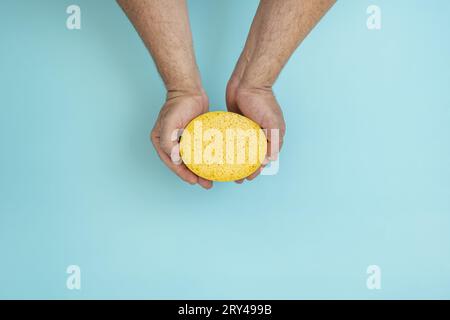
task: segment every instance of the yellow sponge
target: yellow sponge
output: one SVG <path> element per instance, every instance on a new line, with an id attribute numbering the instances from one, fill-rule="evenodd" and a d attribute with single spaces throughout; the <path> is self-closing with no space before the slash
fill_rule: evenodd
<path id="1" fill-rule="evenodd" d="M 250 175 L 259 169 L 265 157 L 267 149 L 267 140 L 265 134 L 258 124 L 243 116 L 235 113 L 229 112 L 216 111 L 203 114 L 194 119 L 186 126 L 181 137 L 180 144 L 180 154 L 183 161 L 190 170 L 199 176 L 209 180 L 218 181 L 232 181 L 242 179 Z"/>

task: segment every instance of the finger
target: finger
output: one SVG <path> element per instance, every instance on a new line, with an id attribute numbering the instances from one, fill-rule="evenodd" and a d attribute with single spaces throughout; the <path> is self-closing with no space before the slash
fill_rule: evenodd
<path id="1" fill-rule="evenodd" d="M 201 177 L 198 177 L 198 184 L 204 188 L 207 189 L 211 189 L 213 185 L 213 182 L 209 180 L 205 179 Z"/>
<path id="2" fill-rule="evenodd" d="M 184 180 L 192 184 L 198 183 L 198 176 L 191 172 L 182 162 L 180 154 L 180 144 L 177 142 L 182 133 L 182 129 L 175 129 L 173 130 L 167 130 L 160 135 L 155 138 L 157 142 L 156 147 L 162 154 L 160 154 L 160 158 L 164 161 L 167 166 Z"/>
<path id="3" fill-rule="evenodd" d="M 264 167 L 261 167 L 259 168 L 252 174 L 246 178 L 249 181 L 251 181 L 257 177 L 261 172 L 263 168 Z"/>
<path id="4" fill-rule="evenodd" d="M 280 133 L 280 129 L 267 129 L 269 130 L 265 130 L 267 139 L 267 160 L 272 161 L 276 161 L 277 159 L 283 143 L 283 137 Z"/>
<path id="5" fill-rule="evenodd" d="M 159 143 L 159 137 L 152 137 L 151 140 L 156 151 L 161 160 L 165 163 L 166 166 L 184 181 L 190 184 L 196 184 L 198 181 L 198 177 L 193 173 L 182 163 L 178 164 L 174 163 L 170 157 L 163 151 Z"/>
<path id="6" fill-rule="evenodd" d="M 173 161 L 178 162 L 179 160 L 179 145 L 178 141 L 181 135 L 183 129 L 178 128 L 174 128 L 167 126 L 161 126 L 159 137 L 159 144 L 162 151 L 172 158 Z"/>
<path id="7" fill-rule="evenodd" d="M 163 162 L 165 163 L 167 167 L 171 170 L 184 181 L 190 184 L 194 184 L 198 183 L 198 177 L 193 173 L 183 164 L 177 164 L 173 163 L 169 157 L 160 149 L 159 150 L 157 149 L 158 154 Z"/>
<path id="8" fill-rule="evenodd" d="M 244 181 L 244 179 L 242 179 L 234 181 L 238 184 L 242 184 Z"/>

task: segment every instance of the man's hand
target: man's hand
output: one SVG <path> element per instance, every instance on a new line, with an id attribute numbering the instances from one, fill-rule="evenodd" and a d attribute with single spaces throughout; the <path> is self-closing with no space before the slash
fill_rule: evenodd
<path id="1" fill-rule="evenodd" d="M 164 82 L 167 92 L 167 98 L 154 127 L 151 134 L 151 140 L 161 160 L 175 173 L 186 182 L 193 184 L 198 183 L 206 189 L 212 188 L 212 182 L 201 178 L 188 170 L 186 166 L 179 161 L 175 163 L 172 158 L 179 158 L 179 148 L 177 138 L 177 132 L 183 129 L 192 119 L 201 114 L 208 111 L 208 99 L 202 87 L 199 71 L 195 59 L 187 8 L 185 0 L 166 0 L 162 1 L 146 0 L 117 0 L 139 33 L 142 39 L 152 55 L 159 72 Z"/>
<path id="2" fill-rule="evenodd" d="M 242 114 L 253 120 L 266 130 L 268 141 L 268 160 L 276 160 L 279 149 L 274 143 L 278 142 L 281 147 L 285 130 L 285 124 L 281 110 L 273 93 L 272 88 L 278 76 L 291 55 L 328 9 L 334 4 L 335 0 L 261 0 L 250 30 L 245 46 L 237 63 L 227 87 L 226 97 L 228 110 Z M 251 180 L 259 174 L 261 169 L 246 179 Z M 272 135 L 274 128 L 278 133 L 278 140 Z"/>
<path id="3" fill-rule="evenodd" d="M 259 124 L 262 129 L 266 129 L 266 134 L 268 142 L 267 155 L 262 167 L 250 176 L 245 179 L 252 180 L 261 172 L 263 168 L 269 161 L 273 161 L 277 159 L 280 148 L 281 148 L 286 128 L 282 111 L 275 97 L 271 88 L 242 88 L 237 81 L 231 80 L 228 84 L 226 94 L 227 109 L 229 111 L 244 115 Z M 238 184 L 244 181 L 239 179 Z M 274 129 L 277 135 L 273 135 Z"/>
<path id="4" fill-rule="evenodd" d="M 176 94 L 171 92 L 160 112 L 157 120 L 151 133 L 151 140 L 161 160 L 176 174 L 183 180 L 191 184 L 200 184 L 203 188 L 208 189 L 212 187 L 212 182 L 199 177 L 190 171 L 179 159 L 179 147 L 178 138 L 181 132 L 192 119 L 208 111 L 208 98 L 204 93 L 194 94 Z"/>

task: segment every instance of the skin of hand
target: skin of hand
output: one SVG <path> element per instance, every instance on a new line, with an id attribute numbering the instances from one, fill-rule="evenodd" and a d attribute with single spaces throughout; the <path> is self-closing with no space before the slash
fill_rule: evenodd
<path id="1" fill-rule="evenodd" d="M 272 88 L 279 74 L 292 54 L 325 13 L 332 7 L 336 0 L 261 0 L 250 30 L 246 43 L 228 83 L 226 91 L 227 110 L 242 114 L 259 124 L 262 128 L 267 130 L 268 148 L 268 153 L 264 164 L 277 159 L 279 150 L 283 143 L 286 127 L 282 111 L 275 97 Z M 263 170 L 261 169 L 249 176 L 246 180 L 252 180 Z M 278 130 L 278 137 L 270 135 L 273 129 Z M 239 179 L 238 184 L 244 181 Z"/>
<path id="2" fill-rule="evenodd" d="M 183 128 L 194 118 L 208 111 L 208 99 L 205 94 L 195 95 L 190 94 L 182 95 L 178 95 L 168 97 L 160 112 L 156 122 L 150 135 L 152 143 L 160 158 L 166 165 L 169 168 L 183 180 L 191 184 L 197 183 L 206 189 L 212 188 L 212 182 L 197 176 L 188 169 L 180 160 L 178 138 Z"/>
<path id="3" fill-rule="evenodd" d="M 182 163 L 173 163 L 172 157 L 179 148 L 176 133 L 183 129 L 192 119 L 201 114 L 208 111 L 208 99 L 202 86 L 199 71 L 196 63 L 187 9 L 185 0 L 119 0 L 117 1 L 133 24 L 152 56 L 165 85 L 167 92 L 167 98 L 160 112 L 150 136 L 154 147 L 164 164 L 183 180 L 191 184 L 198 184 L 207 189 L 212 188 L 212 182 L 199 177 L 193 173 Z"/>
<path id="4" fill-rule="evenodd" d="M 227 85 L 226 96 L 227 109 L 232 112 L 244 115 L 257 123 L 264 129 L 269 129 L 266 133 L 268 142 L 267 149 L 267 155 L 260 169 L 245 179 L 250 181 L 260 174 L 265 165 L 270 161 L 276 160 L 278 156 L 278 152 L 282 145 L 286 127 L 282 111 L 275 97 L 271 88 L 245 88 L 239 87 L 239 82 L 231 80 Z M 270 129 L 278 129 L 278 141 L 272 144 L 272 138 Z M 236 181 L 238 183 L 242 183 L 244 179 Z"/>

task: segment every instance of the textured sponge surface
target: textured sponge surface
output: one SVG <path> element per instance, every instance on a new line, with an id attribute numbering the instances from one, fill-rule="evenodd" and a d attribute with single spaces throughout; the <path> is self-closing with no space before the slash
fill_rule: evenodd
<path id="1" fill-rule="evenodd" d="M 180 144 L 180 154 L 183 161 L 190 170 L 199 176 L 212 181 L 232 181 L 242 179 L 250 175 L 260 168 L 266 154 L 267 148 L 267 142 L 265 134 L 258 124 L 243 116 L 235 113 L 229 112 L 217 111 L 203 114 L 194 119 L 186 126 L 181 137 Z"/>

